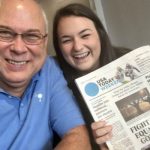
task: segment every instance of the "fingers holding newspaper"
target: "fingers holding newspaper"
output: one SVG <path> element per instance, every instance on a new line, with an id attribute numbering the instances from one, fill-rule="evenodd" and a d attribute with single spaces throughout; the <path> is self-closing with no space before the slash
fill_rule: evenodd
<path id="1" fill-rule="evenodd" d="M 94 137 L 97 144 L 101 146 L 99 147 L 103 150 L 108 150 L 107 145 L 106 146 L 105 142 L 111 139 L 112 135 L 112 126 L 110 125 L 106 125 L 108 124 L 104 121 L 99 121 L 97 122 L 93 122 L 91 125 L 91 129 L 92 127 Z"/>

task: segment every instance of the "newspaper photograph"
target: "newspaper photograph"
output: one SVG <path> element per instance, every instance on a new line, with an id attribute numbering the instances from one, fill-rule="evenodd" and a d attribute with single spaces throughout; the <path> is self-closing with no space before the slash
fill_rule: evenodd
<path id="1" fill-rule="evenodd" d="M 107 144 L 110 150 L 150 150 L 150 46 L 148 45 L 133 50 L 125 55 L 110 63 L 94 71 L 75 80 L 77 86 L 95 121 L 104 120 L 113 126 L 112 132 L 113 136 L 111 140 Z"/>

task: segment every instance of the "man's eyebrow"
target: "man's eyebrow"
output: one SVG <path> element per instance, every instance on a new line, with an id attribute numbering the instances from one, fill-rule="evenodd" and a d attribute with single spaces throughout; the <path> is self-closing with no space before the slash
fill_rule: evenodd
<path id="1" fill-rule="evenodd" d="M 38 29 L 30 29 L 25 32 L 40 32 L 40 30 Z"/>
<path id="2" fill-rule="evenodd" d="M 38 29 L 29 29 L 25 32 L 40 32 L 40 30 Z M 10 27 L 2 25 L 0 25 L 0 28 L 10 30 L 14 30 L 10 28 Z"/>
<path id="3" fill-rule="evenodd" d="M 0 28 L 9 29 L 7 30 L 12 30 L 10 27 L 2 25 L 0 25 Z"/>

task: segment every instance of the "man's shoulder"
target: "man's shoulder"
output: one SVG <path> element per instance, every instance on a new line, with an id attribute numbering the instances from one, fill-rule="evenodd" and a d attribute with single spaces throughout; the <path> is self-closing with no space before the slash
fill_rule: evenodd
<path id="1" fill-rule="evenodd" d="M 58 64 L 57 59 L 53 56 L 48 56 L 46 59 L 45 64 L 43 64 L 47 67 L 56 68 L 60 68 Z"/>
<path id="2" fill-rule="evenodd" d="M 62 70 L 61 70 L 57 61 L 53 56 L 48 56 L 46 59 L 44 64 L 41 70 L 41 74 L 44 74 L 49 77 L 52 76 L 56 76 L 60 74 L 62 74 Z"/>

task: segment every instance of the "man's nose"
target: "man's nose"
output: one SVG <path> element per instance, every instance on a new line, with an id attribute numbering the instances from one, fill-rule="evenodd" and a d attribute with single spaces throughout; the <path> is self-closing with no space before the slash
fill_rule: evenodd
<path id="1" fill-rule="evenodd" d="M 16 36 L 13 41 L 11 45 L 11 50 L 15 51 L 17 53 L 22 53 L 26 51 L 25 44 L 25 43 L 22 38 L 22 36 L 23 35 L 20 34 L 16 35 Z"/>

